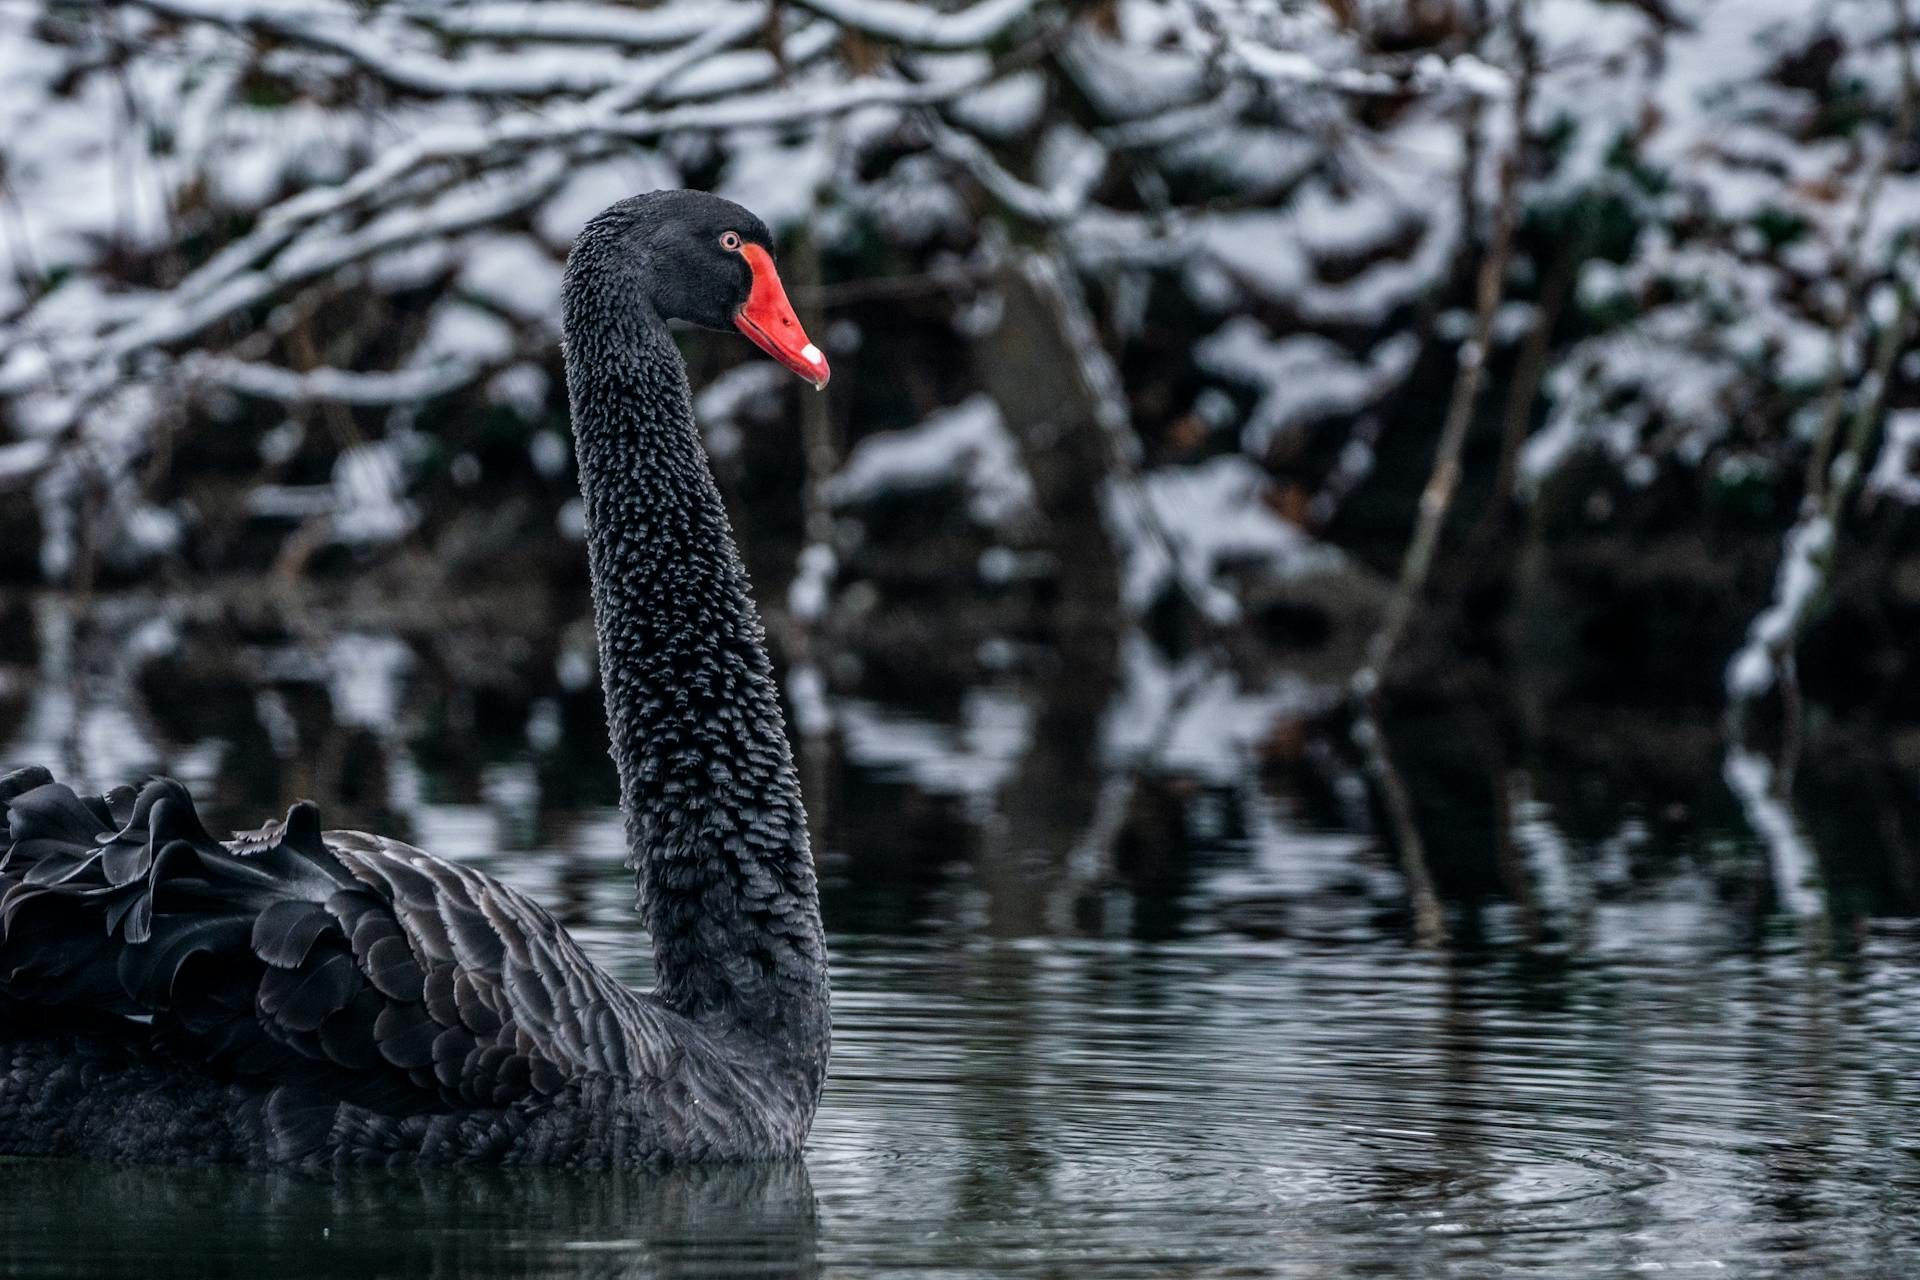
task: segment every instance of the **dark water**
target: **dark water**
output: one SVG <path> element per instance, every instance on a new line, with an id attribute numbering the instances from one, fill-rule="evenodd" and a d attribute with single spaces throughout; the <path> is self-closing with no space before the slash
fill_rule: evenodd
<path id="1" fill-rule="evenodd" d="M 1895 849 L 1910 819 L 1896 747 L 1832 798 L 1781 799 L 1758 761 L 1723 756 L 1711 727 L 1620 711 L 1567 731 L 1427 719 L 1399 727 L 1397 745 L 1418 795 L 1449 938 L 1439 947 L 1415 943 L 1402 866 L 1368 826 L 1364 792 L 1319 688 L 1284 672 L 1255 677 L 1130 649 L 1104 698 L 1014 671 L 958 689 L 837 672 L 803 716 L 836 972 L 836 1060 L 805 1164 L 592 1177 L 522 1172 L 308 1178 L 21 1163 L 0 1164 L 0 1266 L 29 1275 L 713 1275 L 1196 1276 L 1491 1273 L 1914 1274 L 1920 1266 L 1920 942 Z M 485 867 L 553 905 L 604 964 L 647 982 L 593 729 L 596 694 L 580 684 L 565 628 L 339 632 L 190 617 L 155 625 L 124 601 L 87 616 L 48 599 L 0 606 L 0 763 L 44 758 L 103 781 L 162 767 L 184 776 L 237 824 L 297 794 L 317 795 L 337 823 L 377 825 Z"/>

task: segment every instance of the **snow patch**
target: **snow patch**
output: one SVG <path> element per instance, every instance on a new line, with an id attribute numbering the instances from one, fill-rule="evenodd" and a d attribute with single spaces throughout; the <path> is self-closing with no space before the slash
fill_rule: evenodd
<path id="1" fill-rule="evenodd" d="M 866 437 L 855 446 L 840 472 L 825 485 L 826 498 L 835 505 L 859 504 L 887 496 L 924 492 L 954 485 L 965 491 L 970 517 L 985 527 L 999 527 L 1033 506 L 1032 484 L 1020 462 L 1017 447 L 994 401 L 979 393 L 956 406 L 936 412 L 912 428 Z"/>

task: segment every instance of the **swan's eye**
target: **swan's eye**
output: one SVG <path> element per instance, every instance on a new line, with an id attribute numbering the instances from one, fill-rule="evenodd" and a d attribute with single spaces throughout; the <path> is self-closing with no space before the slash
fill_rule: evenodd
<path id="1" fill-rule="evenodd" d="M 732 231 L 726 231 L 720 237 L 720 244 L 723 249 L 730 252 L 738 251 L 741 247 L 742 243 L 740 236 Z"/>

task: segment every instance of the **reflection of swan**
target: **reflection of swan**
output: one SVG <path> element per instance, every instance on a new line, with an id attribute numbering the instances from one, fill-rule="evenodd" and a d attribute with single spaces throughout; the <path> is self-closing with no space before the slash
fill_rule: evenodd
<path id="1" fill-rule="evenodd" d="M 677 1166 L 666 1170 L 589 1176 L 557 1170 L 341 1171 L 320 1182 L 295 1174 L 256 1175 L 220 1170 L 161 1170 L 88 1162 L 0 1163 L 0 1271 L 9 1274 L 151 1274 L 189 1256 L 206 1272 L 354 1277 L 566 1274 L 609 1277 L 699 1275 L 809 1277 L 817 1274 L 815 1195 L 801 1161 L 782 1161 Z M 86 1232 L 32 1230 L 31 1226 L 85 1221 Z"/>
<path id="2" fill-rule="evenodd" d="M 813 1117 L 829 1051 L 826 961 L 804 815 L 761 630 L 692 416 L 686 374 L 665 320 L 738 328 L 789 367 L 824 385 L 828 367 L 787 306 L 760 219 L 726 200 L 684 191 L 624 200 L 590 222 L 574 249 L 564 289 L 566 351 L 608 712 L 643 920 L 653 939 L 659 989 L 642 997 L 603 973 L 535 901 L 470 869 L 376 836 L 323 830 L 312 805 L 296 805 L 284 822 L 224 846 L 207 834 L 184 787 L 171 779 L 84 800 L 36 767 L 0 777 L 0 947 L 0 1153 L 311 1165 L 434 1161 L 594 1164 L 797 1153 Z"/>

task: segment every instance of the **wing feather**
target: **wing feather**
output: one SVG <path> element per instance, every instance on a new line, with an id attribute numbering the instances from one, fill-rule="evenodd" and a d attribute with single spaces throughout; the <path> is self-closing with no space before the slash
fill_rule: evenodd
<path id="1" fill-rule="evenodd" d="M 0 997 L 139 1015 L 225 1070 L 274 1083 L 296 1145 L 325 1141 L 324 1099 L 405 1114 L 505 1106 L 556 1093 L 585 1077 L 663 1061 L 688 1030 L 676 1017 L 623 987 L 595 967 L 539 904 L 479 873 L 395 842 L 354 832 L 323 832 L 314 806 L 296 804 L 283 820 L 223 844 L 208 835 L 184 786 L 167 778 L 100 797 L 81 797 L 38 768 L 0 776 Z"/>

